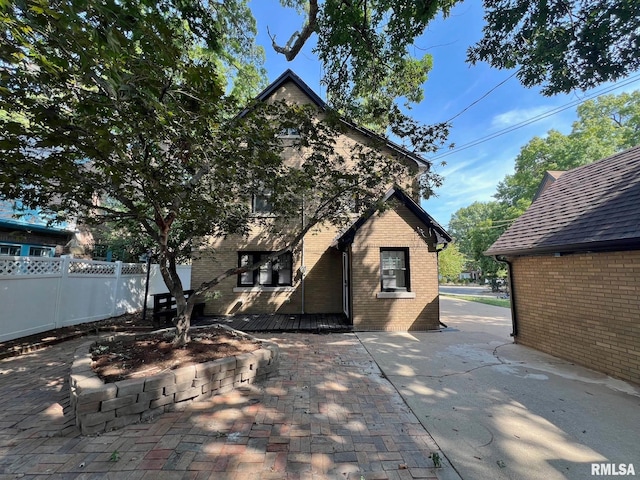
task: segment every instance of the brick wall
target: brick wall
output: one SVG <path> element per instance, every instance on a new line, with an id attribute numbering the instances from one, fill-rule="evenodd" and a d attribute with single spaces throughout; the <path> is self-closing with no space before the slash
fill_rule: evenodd
<path id="1" fill-rule="evenodd" d="M 547 256 L 520 257 L 513 259 L 514 291 L 518 322 L 517 342 L 611 375 L 640 384 L 640 251 L 568 255 L 559 257 Z"/>
<path id="2" fill-rule="evenodd" d="M 430 330 L 439 329 L 439 312 L 437 262 L 437 256 L 433 244 L 429 245 L 417 230 L 424 227 L 406 207 L 396 204 L 394 209 L 386 210 L 382 215 L 372 217 L 357 233 L 351 249 L 353 323 L 356 330 L 385 330 L 389 331 Z M 416 298 L 377 298 L 381 290 L 380 277 L 380 247 L 408 247 L 410 264 L 410 287 Z"/>

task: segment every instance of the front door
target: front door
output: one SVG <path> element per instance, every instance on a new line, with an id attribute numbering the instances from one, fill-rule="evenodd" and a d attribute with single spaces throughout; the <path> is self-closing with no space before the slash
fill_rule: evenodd
<path id="1" fill-rule="evenodd" d="M 347 318 L 350 318 L 350 306 L 349 285 L 350 281 L 349 270 L 349 256 L 347 252 L 343 252 L 342 255 L 343 286 L 343 311 Z"/>

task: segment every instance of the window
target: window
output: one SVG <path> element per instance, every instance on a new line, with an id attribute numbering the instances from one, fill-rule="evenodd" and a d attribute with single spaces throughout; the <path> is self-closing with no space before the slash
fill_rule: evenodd
<path id="1" fill-rule="evenodd" d="M 238 287 L 264 286 L 271 287 L 288 286 L 292 286 L 292 255 L 290 252 L 282 255 L 276 259 L 265 264 L 255 270 L 242 273 L 238 275 Z M 238 252 L 239 259 L 238 263 L 239 267 L 248 266 L 258 262 L 268 257 L 272 252 Z"/>
<path id="2" fill-rule="evenodd" d="M 20 256 L 21 248 L 19 245 L 0 245 L 0 255 L 13 256 Z"/>
<path id="3" fill-rule="evenodd" d="M 29 256 L 35 256 L 48 257 L 52 256 L 52 249 L 47 247 L 30 247 L 29 250 Z"/>
<path id="4" fill-rule="evenodd" d="M 252 197 L 252 213 L 257 214 L 270 214 L 272 211 L 271 192 L 263 192 L 259 194 L 254 194 Z"/>
<path id="5" fill-rule="evenodd" d="M 288 128 L 283 128 L 280 132 L 278 136 L 281 138 L 298 138 L 300 137 L 300 133 L 298 129 L 294 127 L 286 127 Z"/>
<path id="6" fill-rule="evenodd" d="M 381 290 L 384 292 L 410 292 L 409 252 L 409 248 L 380 248 L 381 268 Z"/>

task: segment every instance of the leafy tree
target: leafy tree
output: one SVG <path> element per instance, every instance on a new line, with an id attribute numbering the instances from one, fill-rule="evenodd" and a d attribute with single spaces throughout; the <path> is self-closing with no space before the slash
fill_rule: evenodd
<path id="1" fill-rule="evenodd" d="M 545 138 L 535 137 L 523 147 L 515 161 L 515 171 L 513 175 L 508 175 L 498 184 L 497 192 L 494 196 L 497 200 L 508 205 L 515 205 L 521 200 L 531 203 L 546 170 L 567 170 L 596 161 L 628 148 L 640 144 L 640 91 L 616 95 L 606 95 L 582 104 L 577 108 L 578 119 L 573 125 L 570 135 L 564 135 L 554 130 L 549 131 Z"/>
<path id="2" fill-rule="evenodd" d="M 278 44 L 276 37 L 272 37 L 273 48 L 290 60 L 294 59 L 311 36 L 317 33 L 317 45 L 314 50 L 324 67 L 323 81 L 327 87 L 330 103 L 345 115 L 380 132 L 403 116 L 396 103 L 402 98 L 407 106 L 423 100 L 423 85 L 432 66 L 432 57 L 428 53 L 418 58 L 409 53 L 415 39 L 424 32 L 429 22 L 439 14 L 447 16 L 453 6 L 461 0 L 432 0 L 425 2 L 386 0 L 345 1 L 339 0 L 280 0 L 284 6 L 294 8 L 305 15 L 304 26 L 293 33 L 285 45 Z"/>
<path id="3" fill-rule="evenodd" d="M 482 272 L 482 277 L 489 280 L 495 289 L 497 279 L 505 276 L 505 266 L 490 257 L 486 257 L 484 253 L 511 224 L 514 220 L 524 212 L 528 204 L 522 201 L 515 206 L 511 206 L 495 201 L 489 202 L 475 202 L 470 206 L 457 210 L 452 216 L 449 226 L 449 231 L 456 240 L 461 252 L 473 261 L 473 267 Z"/>
<path id="4" fill-rule="evenodd" d="M 195 289 L 198 294 L 209 290 L 225 278 L 255 268 L 294 247 L 313 226 L 324 221 L 339 225 L 347 220 L 352 197 L 379 199 L 384 188 L 407 174 L 401 163 L 381 156 L 375 149 L 362 146 L 341 154 L 333 146 L 343 127 L 329 110 L 320 123 L 313 108 L 287 105 L 280 102 L 251 104 L 238 116 L 239 109 L 262 82 L 259 49 L 253 44 L 254 23 L 244 0 L 199 3 L 168 0 L 97 1 L 73 0 L 51 4 L 45 0 L 1 4 L 0 81 L 0 120 L 2 124 L 0 194 L 6 198 L 21 198 L 26 209 L 38 206 L 54 214 L 53 221 L 79 215 L 85 222 L 110 222 L 112 228 L 126 231 L 138 245 L 153 244 L 164 281 L 177 300 L 175 346 L 188 343 L 191 311 L 196 297 L 183 301 L 183 288 L 176 270 L 176 261 L 194 247 L 192 240 L 208 236 L 247 232 L 257 221 L 249 212 L 250 195 L 270 190 L 277 220 L 263 219 L 264 226 L 288 240 L 285 247 L 260 263 L 219 273 Z M 286 153 L 305 157 L 300 169 L 287 164 L 279 132 L 294 127 L 302 134 L 298 143 L 286 146 Z M 305 198 L 304 229 L 299 228 L 302 205 L 300 198 Z M 429 175 L 420 181 L 426 192 L 432 185 Z"/>
<path id="5" fill-rule="evenodd" d="M 483 38 L 468 51 L 468 62 L 486 61 L 495 68 L 518 68 L 518 77 L 524 86 L 543 85 L 542 94 L 551 95 L 562 92 L 567 93 L 575 89 L 587 89 L 607 81 L 615 81 L 637 70 L 640 66 L 640 51 L 637 45 L 638 29 L 640 25 L 640 4 L 635 0 L 599 0 L 587 1 L 577 0 L 555 1 L 503 0 L 484 0 L 486 25 Z"/>
<path id="6" fill-rule="evenodd" d="M 443 250 L 438 255 L 438 267 L 439 275 L 444 279 L 457 279 L 464 270 L 467 260 L 465 256 L 459 251 L 457 244 L 455 242 L 451 243 Z"/>

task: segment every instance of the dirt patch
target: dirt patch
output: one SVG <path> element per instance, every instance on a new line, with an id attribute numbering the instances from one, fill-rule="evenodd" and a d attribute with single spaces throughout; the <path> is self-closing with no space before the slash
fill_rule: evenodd
<path id="1" fill-rule="evenodd" d="M 261 347 L 260 343 L 240 334 L 216 327 L 192 329 L 190 343 L 183 347 L 173 348 L 171 342 L 173 335 L 172 331 L 141 336 L 121 336 L 110 342 L 102 342 L 92 347 L 92 369 L 106 383 L 132 378 L 137 378 L 154 375 L 164 371 L 254 351 Z"/>

